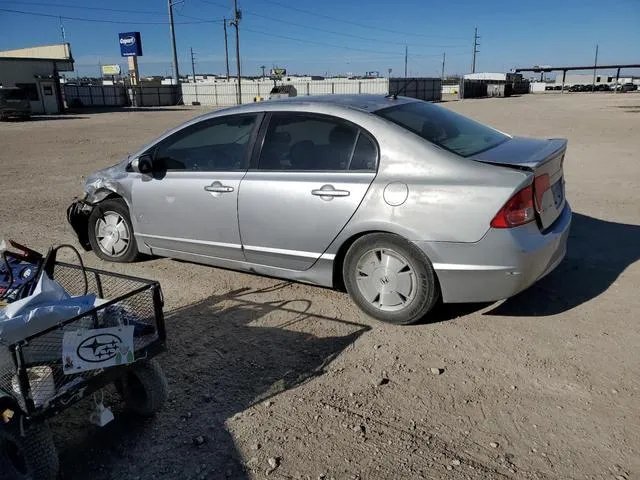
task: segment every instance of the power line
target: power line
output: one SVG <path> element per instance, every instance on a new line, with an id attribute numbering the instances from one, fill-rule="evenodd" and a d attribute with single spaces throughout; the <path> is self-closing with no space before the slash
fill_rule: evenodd
<path id="1" fill-rule="evenodd" d="M 49 14 L 23 11 L 19 10 L 7 9 L 0 8 L 0 11 L 11 13 L 60 19 L 97 23 L 120 24 L 147 25 L 168 25 L 170 22 L 157 22 L 135 21 L 128 21 L 100 19 L 93 19 L 61 15 Z M 200 21 L 182 22 L 175 22 L 175 24 L 180 24 L 184 25 L 191 24 L 201 24 L 216 23 L 220 20 L 198 20 Z"/>
<path id="2" fill-rule="evenodd" d="M 349 50 L 393 56 L 394 55 L 399 55 L 399 53 L 384 51 L 372 50 L 353 47 L 347 47 L 347 46 L 309 40 L 293 37 L 264 32 L 245 27 L 244 30 L 262 35 L 305 43 L 316 45 L 341 49 L 345 50 Z M 440 57 L 440 54 L 427 55 L 421 54 L 416 54 L 413 56 L 427 58 L 436 57 Z"/>
<path id="3" fill-rule="evenodd" d="M 395 44 L 405 46 L 406 42 L 390 41 L 383 40 L 330 30 L 303 24 L 269 16 L 249 10 L 245 10 L 243 11 L 254 16 L 277 22 L 291 25 L 311 30 L 362 40 L 375 43 Z M 426 48 L 430 47 L 437 48 L 467 48 L 463 45 L 437 45 L 433 44 L 417 45 L 414 44 L 413 46 L 417 48 Z M 226 9 L 229 7 L 209 0 L 198 0 L 204 3 Z"/>
<path id="4" fill-rule="evenodd" d="M 202 20 L 202 19 L 197 17 L 186 15 L 181 13 L 175 12 L 175 15 L 178 16 L 190 19 L 197 20 Z M 218 23 L 222 24 L 226 21 L 224 19 L 220 19 L 216 20 L 212 19 L 211 20 L 207 20 L 207 23 Z"/>
<path id="5" fill-rule="evenodd" d="M 24 5 L 41 6 L 59 8 L 68 8 L 101 11 L 106 11 L 123 13 L 123 9 L 119 9 L 100 7 L 95 7 L 80 5 L 62 4 L 42 2 L 20 1 L 4 0 L 2 4 L 15 4 Z M 134 10 L 126 9 L 125 13 L 130 14 L 128 13 L 144 14 L 164 16 L 167 13 L 156 11 Z"/>
<path id="6" fill-rule="evenodd" d="M 378 31 L 383 31 L 396 34 L 427 38 L 441 38 L 460 39 L 463 37 L 446 37 L 413 33 L 382 28 L 377 26 L 369 25 L 323 14 L 303 9 L 290 5 L 284 4 L 274 0 L 263 0 L 263 2 L 268 3 L 292 10 L 330 20 L 365 28 L 372 29 Z M 216 4 L 215 3 L 207 1 L 206 3 Z M 206 0 L 199 0 L 204 1 Z"/>
<path id="7" fill-rule="evenodd" d="M 408 45 L 403 42 L 382 40 L 378 39 L 334 31 L 302 24 L 285 20 L 279 19 L 254 12 L 248 11 L 247 12 L 254 16 L 295 26 L 317 31 L 366 41 L 376 43 L 382 43 L 402 45 Z M 437 48 L 466 48 L 462 45 L 443 45 L 425 44 L 420 46 L 420 48 L 426 48 L 430 47 Z M 413 46 L 418 46 L 414 44 Z"/>

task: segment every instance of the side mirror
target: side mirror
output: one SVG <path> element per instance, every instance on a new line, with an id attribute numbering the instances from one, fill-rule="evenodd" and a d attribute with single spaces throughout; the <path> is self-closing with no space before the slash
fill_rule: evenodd
<path id="1" fill-rule="evenodd" d="M 132 171 L 143 174 L 148 175 L 153 174 L 153 161 L 151 155 L 145 154 L 137 158 L 132 161 L 130 165 Z"/>

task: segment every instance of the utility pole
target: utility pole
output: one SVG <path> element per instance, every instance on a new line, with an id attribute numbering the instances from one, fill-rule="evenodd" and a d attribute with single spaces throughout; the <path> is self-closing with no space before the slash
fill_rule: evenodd
<path id="1" fill-rule="evenodd" d="M 473 51 L 472 60 L 472 69 L 471 73 L 475 73 L 476 63 L 476 54 L 480 52 L 476 49 L 480 44 L 478 43 L 478 39 L 480 38 L 477 33 L 477 26 L 474 31 Z"/>
<path id="2" fill-rule="evenodd" d="M 168 0 L 168 5 L 170 24 L 170 29 L 172 45 L 173 63 L 173 74 L 175 78 L 176 85 L 179 85 L 179 70 L 177 56 L 175 34 L 174 22 L 173 11 L 173 0 Z"/>
<path id="3" fill-rule="evenodd" d="M 234 20 L 231 21 L 231 25 L 235 26 L 236 48 L 237 77 L 238 85 L 238 104 L 242 104 L 241 81 L 240 53 L 239 38 L 239 22 L 242 17 L 241 11 L 237 8 L 237 0 L 234 0 Z"/>
<path id="4" fill-rule="evenodd" d="M 60 27 L 61 33 L 62 42 L 65 43 L 66 43 L 66 36 L 64 27 L 61 16 L 59 16 Z"/>
<path id="5" fill-rule="evenodd" d="M 191 59 L 192 71 L 194 86 L 195 96 L 195 100 L 194 104 L 199 105 L 197 87 L 195 69 L 195 58 L 194 53 L 192 48 L 190 48 Z"/>
<path id="6" fill-rule="evenodd" d="M 226 74 L 226 76 L 228 82 L 230 77 L 229 70 L 229 54 L 228 49 L 227 28 L 227 20 L 225 17 L 223 20 L 224 35 L 225 51 Z"/>
<path id="7" fill-rule="evenodd" d="M 446 52 L 443 52 L 442 65 L 441 79 L 444 81 L 445 73 L 445 68 Z"/>
<path id="8" fill-rule="evenodd" d="M 408 55 L 408 47 L 409 46 L 405 45 L 405 50 L 404 69 L 404 77 L 407 78 L 407 73 Z"/>
<path id="9" fill-rule="evenodd" d="M 598 59 L 598 52 L 599 46 L 597 43 L 595 53 L 594 68 L 593 72 L 592 89 L 592 94 L 595 90 L 596 76 L 597 65 Z"/>
<path id="10" fill-rule="evenodd" d="M 195 58 L 194 53 L 192 48 L 190 48 L 191 61 L 192 69 L 193 80 L 194 84 L 196 83 L 195 64 Z"/>

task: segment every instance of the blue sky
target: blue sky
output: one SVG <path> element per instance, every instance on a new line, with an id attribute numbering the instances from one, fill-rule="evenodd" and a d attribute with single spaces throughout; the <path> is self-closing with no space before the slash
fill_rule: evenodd
<path id="1" fill-rule="evenodd" d="M 238 0 L 243 13 L 240 35 L 243 74 L 256 75 L 261 65 L 286 67 L 291 73 L 332 74 L 377 71 L 384 75 L 390 67 L 397 76 L 404 74 L 404 44 L 408 45 L 409 56 L 408 69 L 410 75 L 438 76 L 441 70 L 442 52 L 446 52 L 446 73 L 464 73 L 470 70 L 473 31 L 476 26 L 481 37 L 476 71 L 508 71 L 511 67 L 538 64 L 592 64 L 596 42 L 600 46 L 599 63 L 640 63 L 640 0 L 537 0 L 529 3 L 506 0 L 458 0 L 454 2 L 407 0 L 388 1 L 324 0 Z M 142 74 L 170 74 L 171 54 L 166 0 L 112 0 L 108 3 L 98 0 L 0 0 L 0 50 L 60 42 L 60 15 L 76 61 L 76 71 L 83 75 L 98 75 L 100 63 L 126 63 L 119 55 L 118 32 L 141 31 L 144 54 L 139 60 Z M 185 0 L 175 6 L 176 35 L 181 73 L 190 73 L 189 47 L 196 52 L 198 72 L 224 72 L 224 40 L 221 19 L 232 15 L 232 0 Z M 233 28 L 229 27 L 230 68 L 235 71 Z M 31 15 L 14 11 L 35 13 L 54 17 Z M 100 20 L 104 23 L 79 19 Z"/>

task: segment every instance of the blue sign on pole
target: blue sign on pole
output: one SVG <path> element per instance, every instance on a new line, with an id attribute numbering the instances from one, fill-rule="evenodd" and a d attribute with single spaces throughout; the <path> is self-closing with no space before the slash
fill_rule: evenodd
<path id="1" fill-rule="evenodd" d="M 119 40 L 121 55 L 122 57 L 135 56 L 142 56 L 142 46 L 140 32 L 128 32 L 126 33 L 119 33 Z"/>

